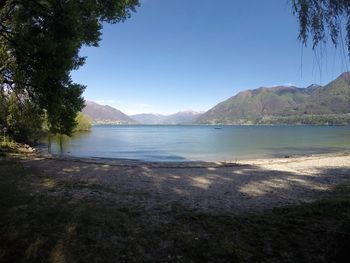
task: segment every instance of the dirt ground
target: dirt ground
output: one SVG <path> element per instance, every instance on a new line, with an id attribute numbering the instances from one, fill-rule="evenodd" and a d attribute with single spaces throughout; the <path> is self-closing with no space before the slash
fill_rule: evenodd
<path id="1" fill-rule="evenodd" d="M 326 196 L 336 185 L 350 180 L 350 155 L 345 153 L 299 157 L 249 160 L 232 163 L 221 162 L 211 163 L 199 163 L 187 162 L 179 163 L 155 163 L 126 160 L 66 158 L 34 157 L 22 161 L 26 167 L 38 169 L 44 173 L 47 179 L 39 184 L 53 195 L 56 185 L 71 185 L 84 187 L 66 187 L 65 191 L 72 197 L 72 202 L 92 198 L 102 198 L 118 204 L 150 210 L 169 207 L 174 203 L 180 204 L 188 209 L 209 212 L 229 214 L 238 214 L 244 212 L 254 212 L 304 202 L 310 202 Z"/>
<path id="2" fill-rule="evenodd" d="M 47 156 L 15 154 L 0 159 L 0 262 L 112 262 L 174 262 L 178 263 L 231 262 L 347 262 L 349 257 L 350 231 L 350 155 L 345 153 L 338 154 L 242 161 L 233 163 L 222 162 L 212 163 L 150 163 L 126 160 L 63 158 L 54 158 Z"/>

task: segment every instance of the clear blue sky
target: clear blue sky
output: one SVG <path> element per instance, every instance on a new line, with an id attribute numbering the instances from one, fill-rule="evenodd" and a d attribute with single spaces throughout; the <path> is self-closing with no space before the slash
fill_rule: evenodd
<path id="1" fill-rule="evenodd" d="M 204 111 L 242 90 L 290 83 L 300 87 L 305 87 L 312 83 L 325 84 L 347 70 L 346 60 L 341 49 L 335 50 L 331 45 L 320 48 L 315 52 L 309 47 L 304 49 L 297 39 L 298 31 L 297 19 L 292 14 L 291 6 L 288 0 L 255 0 L 251 1 L 211 0 L 141 0 L 141 7 L 124 23 L 104 26 L 102 40 L 98 48 L 91 47 L 82 49 L 81 54 L 88 57 L 85 65 L 72 74 L 73 80 L 88 86 L 84 94 L 86 99 L 113 106 L 128 114 L 148 112 L 168 114 L 189 109 Z"/>

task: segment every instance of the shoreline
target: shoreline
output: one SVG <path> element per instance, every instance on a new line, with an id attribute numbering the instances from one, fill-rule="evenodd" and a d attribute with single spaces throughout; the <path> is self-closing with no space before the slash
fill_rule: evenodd
<path id="1" fill-rule="evenodd" d="M 69 155 L 46 154 L 37 150 L 29 154 L 30 157 L 35 158 L 51 160 L 71 161 L 95 164 L 106 164 L 124 166 L 133 166 L 144 165 L 172 167 L 209 167 L 213 166 L 218 167 L 223 167 L 240 165 L 257 164 L 286 163 L 296 162 L 301 161 L 327 158 L 332 157 L 350 157 L 350 149 L 347 151 L 339 151 L 319 153 L 314 153 L 296 154 L 273 156 L 244 158 L 231 160 L 192 160 L 170 161 L 156 161 L 136 159 L 105 157 L 89 157 Z M 20 157 L 23 154 L 19 153 Z"/>

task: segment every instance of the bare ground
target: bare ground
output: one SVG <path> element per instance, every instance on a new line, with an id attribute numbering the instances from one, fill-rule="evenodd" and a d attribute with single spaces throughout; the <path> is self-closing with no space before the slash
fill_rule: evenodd
<path id="1" fill-rule="evenodd" d="M 350 180 L 350 155 L 345 153 L 338 154 L 283 158 L 266 159 L 242 161 L 234 163 L 221 162 L 213 163 L 150 163 L 126 160 L 89 159 L 67 158 L 52 158 L 38 157 L 22 160 L 24 166 L 40 170 L 45 176 L 45 180 L 33 182 L 38 191 L 46 190 L 52 195 L 58 194 L 55 187 L 60 185 L 73 186 L 64 188 L 65 194 L 71 196 L 71 202 L 79 202 L 86 199 L 99 199 L 124 206 L 141 208 L 145 211 L 170 209 L 172 204 L 177 203 L 189 209 L 201 212 L 211 212 L 223 214 L 239 214 L 243 212 L 254 212 L 304 202 L 310 202 L 326 196 L 336 185 Z"/>
<path id="2" fill-rule="evenodd" d="M 123 160 L 56 158 L 31 155 L 0 158 L 0 262 L 112 262 L 174 262 L 178 263 L 233 262 L 347 262 L 350 255 L 350 155 L 343 153 L 292 158 L 280 158 L 244 161 L 233 163 L 151 163 Z"/>

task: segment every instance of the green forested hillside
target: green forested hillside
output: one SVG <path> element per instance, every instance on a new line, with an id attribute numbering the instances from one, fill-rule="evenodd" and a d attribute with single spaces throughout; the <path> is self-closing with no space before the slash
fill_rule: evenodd
<path id="1" fill-rule="evenodd" d="M 287 124 L 299 123 L 308 124 L 343 124 L 350 123 L 350 86 L 350 72 L 342 74 L 335 80 L 324 86 L 312 85 L 305 89 L 294 87 L 280 86 L 269 88 L 264 87 L 253 90 L 243 91 L 225 101 L 220 103 L 201 116 L 197 121 L 198 123 L 215 124 L 213 123 L 236 124 L 272 124 L 276 123 Z"/>
<path id="2" fill-rule="evenodd" d="M 308 113 L 319 114 L 342 114 L 350 112 L 350 72 L 341 74 L 338 78 L 327 85 L 323 87 L 320 87 L 312 92 L 307 107 Z"/>

